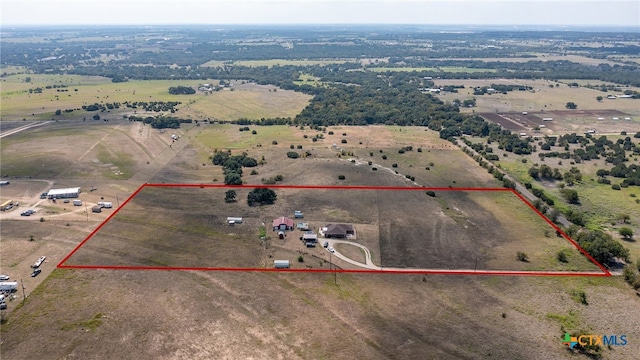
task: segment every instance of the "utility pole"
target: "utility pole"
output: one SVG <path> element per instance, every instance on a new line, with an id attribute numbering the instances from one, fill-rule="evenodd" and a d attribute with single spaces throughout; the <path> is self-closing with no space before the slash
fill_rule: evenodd
<path id="1" fill-rule="evenodd" d="M 119 203 L 118 196 L 116 196 L 117 207 L 115 208 L 119 208 Z"/>
<path id="2" fill-rule="evenodd" d="M 22 277 L 21 279 L 21 285 L 23 293 L 23 306 L 25 301 L 26 299 L 25 288 Z"/>
<path id="3" fill-rule="evenodd" d="M 333 274 L 334 272 L 334 285 L 338 286 L 337 285 L 337 274 L 334 270 Z M 330 253 L 330 272 L 332 269 L 332 252 L 328 252 Z"/>
<path id="4" fill-rule="evenodd" d="M 87 219 L 87 221 L 89 221 L 88 212 L 87 205 L 85 201 L 85 211 Z"/>

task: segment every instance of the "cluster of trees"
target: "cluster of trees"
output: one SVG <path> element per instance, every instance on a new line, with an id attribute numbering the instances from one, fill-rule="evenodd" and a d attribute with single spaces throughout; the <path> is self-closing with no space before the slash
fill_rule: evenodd
<path id="1" fill-rule="evenodd" d="M 544 164 L 540 166 L 532 166 L 528 171 L 529 176 L 536 180 L 564 180 L 568 185 L 572 185 L 576 182 L 582 181 L 582 175 L 580 171 L 576 166 L 572 166 L 569 171 L 564 172 L 564 174 L 557 168 L 552 168 Z"/>
<path id="2" fill-rule="evenodd" d="M 211 158 L 213 164 L 218 165 L 223 167 L 224 179 L 224 183 L 228 185 L 240 185 L 243 183 L 242 178 L 242 167 L 255 167 L 258 165 L 258 161 L 250 156 L 245 152 L 239 155 L 231 155 L 231 150 L 223 151 L 215 150 Z"/>
<path id="3" fill-rule="evenodd" d="M 249 206 L 268 204 L 273 204 L 277 198 L 277 194 L 273 190 L 266 188 L 256 188 L 248 194 L 247 201 Z"/>
<path id="4" fill-rule="evenodd" d="M 177 110 L 176 107 L 182 103 L 178 101 L 149 101 L 151 102 L 138 101 L 130 102 L 126 100 L 123 104 L 128 108 L 135 109 L 141 108 L 145 111 L 153 112 L 168 111 L 174 114 Z"/>
<path id="5" fill-rule="evenodd" d="M 609 234 L 599 230 L 590 230 L 571 225 L 565 232 L 573 239 L 598 262 L 602 264 L 609 264 L 614 258 L 618 258 L 629 262 L 629 250 L 624 247 L 621 243 L 617 241 Z"/>
<path id="6" fill-rule="evenodd" d="M 88 105 L 82 105 L 82 109 L 88 111 L 100 111 L 102 112 L 108 110 L 119 109 L 122 103 L 116 102 L 113 103 L 96 103 Z"/>
<path id="7" fill-rule="evenodd" d="M 175 129 L 179 128 L 181 123 L 192 123 L 192 119 L 181 119 L 173 117 L 166 117 L 162 116 L 156 117 L 148 117 L 128 116 L 129 121 L 140 121 L 146 124 L 150 124 L 153 128 L 157 129 L 161 129 L 168 128 Z"/>
<path id="8" fill-rule="evenodd" d="M 184 86 L 177 86 L 175 87 L 169 87 L 169 93 L 175 95 L 187 95 L 194 94 L 197 92 L 192 87 Z"/>

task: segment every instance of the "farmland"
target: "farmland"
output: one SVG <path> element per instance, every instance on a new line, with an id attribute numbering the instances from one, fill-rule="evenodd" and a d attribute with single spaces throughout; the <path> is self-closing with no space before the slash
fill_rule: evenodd
<path id="1" fill-rule="evenodd" d="M 0 176 L 11 183 L 1 186 L 0 199 L 19 202 L 19 207 L 0 213 L 1 273 L 25 286 L 7 298 L 8 309 L 0 314 L 3 358 L 68 358 L 207 359 L 211 358 L 372 359 L 407 358 L 632 359 L 640 351 L 637 294 L 615 265 L 607 276 L 510 189 L 498 168 L 525 185 L 544 190 L 560 212 L 577 211 L 585 213 L 585 227 L 562 226 L 562 232 L 602 231 L 629 250 L 629 268 L 640 258 L 639 242 L 618 233 L 625 226 L 637 234 L 640 221 L 636 184 L 615 191 L 596 174 L 598 168 L 612 169 L 613 146 L 625 144 L 624 159 L 615 159 L 629 168 L 637 162 L 635 131 L 640 131 L 637 99 L 606 97 L 639 90 L 637 71 L 633 66 L 638 38 L 634 32 L 512 31 L 438 31 L 369 25 L 360 27 L 222 28 L 170 27 L 4 31 L 2 40 Z M 286 231 L 283 239 L 270 227 L 274 218 L 291 215 L 299 209 L 313 232 L 329 223 L 353 224 L 356 238 L 330 239 L 334 254 L 322 246 L 308 247 L 299 240 L 302 230 Z M 551 138 L 594 129 L 612 141 L 604 156 L 584 161 L 539 156 L 585 148 L 580 141 L 541 146 Z M 562 340 L 565 334 L 628 335 L 628 345 L 568 350 Z M 146 111 L 140 106 L 88 111 L 81 107 L 93 104 L 180 101 L 172 110 Z M 545 164 L 564 172 L 579 170 L 582 180 L 532 179 L 528 168 Z M 81 187 L 81 205 L 39 197 L 42 192 L 62 187 Z M 248 206 L 248 193 L 258 185 L 271 187 L 278 197 L 274 203 Z M 555 276 L 439 275 L 436 271 L 518 271 Z M 191 119 L 175 128 L 129 120 L 129 116 Z M 474 88 L 493 84 L 520 85 L 527 89 L 474 96 Z M 498 159 L 489 161 L 461 150 L 455 140 L 467 140 Z M 234 187 L 236 201 L 225 201 L 227 176 L 234 171 L 245 186 Z M 453 85 L 458 93 L 423 94 L 420 89 Z M 413 270 L 413 274 L 341 272 L 341 270 Z M 506 149 L 513 143 L 535 147 L 530 154 L 518 154 Z M 41 275 L 30 277 L 32 263 L 46 254 Z M 570 205 L 565 199 L 563 189 L 578 190 L 580 202 Z M 180 86 L 195 90 L 195 94 L 173 95 L 167 89 Z M 275 270 L 273 260 L 290 260 L 291 271 Z M 242 156 L 257 160 L 255 166 L 233 164 Z M 92 213 L 92 207 L 105 200 L 114 206 Z M 214 166 L 215 154 L 227 154 L 231 160 Z M 452 103 L 476 98 L 475 107 L 456 106 Z M 502 125 L 517 135 L 495 131 L 491 121 Z M 28 122 L 41 125 L 8 135 Z M 625 179 L 607 175 L 605 179 L 619 185 Z M 226 217 L 243 217 L 242 223 L 229 224 Z M 578 109 L 566 110 L 566 102 L 576 102 Z M 497 191 L 470 191 L 465 188 L 493 188 Z M 37 212 L 29 217 L 19 215 L 28 208 Z M 545 212 L 540 199 L 531 205 Z M 395 187 L 391 190 L 353 187 Z"/>
<path id="2" fill-rule="evenodd" d="M 289 91 L 272 91 L 275 87 L 263 86 L 238 82 L 233 89 L 205 94 L 201 93 L 190 96 L 168 94 L 169 87 L 178 85 L 196 87 L 200 84 L 218 82 L 213 80 L 201 81 L 156 80 L 115 83 L 106 78 L 71 75 L 10 75 L 2 79 L 2 97 L 3 105 L 0 116 L 4 120 L 61 120 L 91 118 L 96 112 L 79 110 L 83 106 L 99 103 L 112 103 L 162 101 L 174 101 L 181 102 L 175 115 L 196 120 L 212 119 L 227 120 L 236 120 L 240 118 L 281 117 L 294 116 L 305 106 L 309 99 L 306 95 Z M 103 118 L 111 120 L 126 115 L 144 115 L 143 111 L 123 107 L 119 110 L 112 110 L 98 114 Z M 69 113 L 64 112 L 59 116 L 54 115 L 55 110 L 78 109 Z M 32 93 L 28 91 L 41 87 L 43 93 Z M 52 88 L 62 85 L 66 88 Z M 26 77 L 30 78 L 29 82 L 25 82 Z M 159 115 L 152 112 L 147 115 Z"/>

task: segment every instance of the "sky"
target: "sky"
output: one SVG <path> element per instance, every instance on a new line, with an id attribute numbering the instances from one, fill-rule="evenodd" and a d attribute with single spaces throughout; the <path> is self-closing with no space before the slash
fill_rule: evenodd
<path id="1" fill-rule="evenodd" d="M 458 25 L 579 25 L 598 26 L 607 25 L 640 27 L 640 0 L 0 0 L 0 26 L 27 25 L 131 25 L 190 24 L 391 24 Z"/>

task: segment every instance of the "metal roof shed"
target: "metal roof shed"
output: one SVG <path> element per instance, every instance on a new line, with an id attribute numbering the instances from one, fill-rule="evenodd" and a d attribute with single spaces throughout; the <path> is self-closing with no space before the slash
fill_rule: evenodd
<path id="1" fill-rule="evenodd" d="M 290 267 L 290 263 L 289 260 L 274 260 L 274 268 L 279 269 L 288 268 Z"/>

